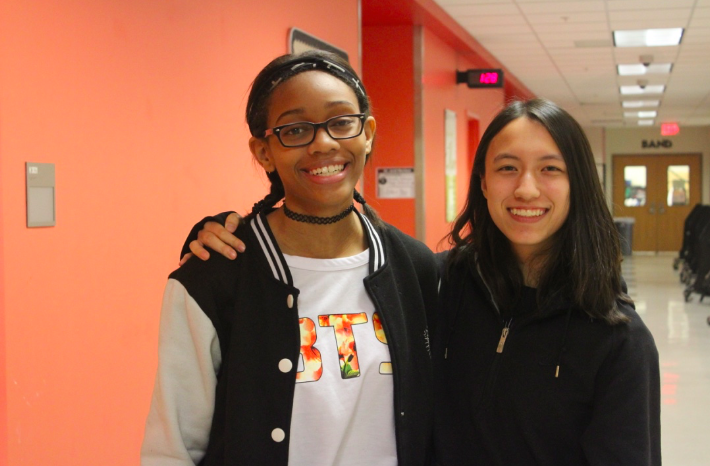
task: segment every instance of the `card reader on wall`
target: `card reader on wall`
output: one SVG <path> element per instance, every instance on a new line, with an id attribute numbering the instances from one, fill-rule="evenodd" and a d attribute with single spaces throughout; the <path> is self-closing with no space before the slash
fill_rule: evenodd
<path id="1" fill-rule="evenodd" d="M 55 226 L 56 222 L 55 207 L 55 168 L 54 164 L 48 163 L 34 163 L 26 162 L 26 188 L 27 210 L 27 227 L 42 227 Z"/>

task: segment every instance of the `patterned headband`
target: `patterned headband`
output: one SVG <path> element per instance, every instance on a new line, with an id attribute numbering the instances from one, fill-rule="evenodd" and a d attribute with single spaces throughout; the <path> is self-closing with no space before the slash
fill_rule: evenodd
<path id="1" fill-rule="evenodd" d="M 327 60 L 313 57 L 311 58 L 306 58 L 299 62 L 285 65 L 274 70 L 269 78 L 263 82 L 270 83 L 269 91 L 271 91 L 286 78 L 304 71 L 319 69 L 328 72 L 341 78 L 347 82 L 351 82 L 356 90 L 361 96 L 366 97 L 366 94 L 361 82 L 354 74 L 345 68 Z"/>

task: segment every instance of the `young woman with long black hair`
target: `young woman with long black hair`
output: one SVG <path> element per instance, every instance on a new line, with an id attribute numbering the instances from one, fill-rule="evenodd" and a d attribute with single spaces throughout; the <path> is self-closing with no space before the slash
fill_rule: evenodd
<path id="1" fill-rule="evenodd" d="M 620 242 L 603 194 L 589 143 L 581 127 L 569 114 L 551 102 L 537 99 L 513 103 L 495 117 L 484 133 L 476 154 L 466 205 L 454 225 L 450 237 L 453 244 L 440 294 L 442 306 L 435 343 L 435 382 L 437 386 L 437 459 L 441 465 L 660 465 L 660 385 L 658 356 L 653 339 L 622 286 Z"/>

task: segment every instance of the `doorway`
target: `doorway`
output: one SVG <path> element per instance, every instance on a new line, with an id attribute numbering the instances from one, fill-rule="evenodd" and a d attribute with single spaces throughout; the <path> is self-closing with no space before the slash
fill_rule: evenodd
<path id="1" fill-rule="evenodd" d="M 468 121 L 468 170 L 466 174 L 468 180 L 472 172 L 476 153 L 480 140 L 480 130 L 479 119 L 469 116 Z"/>
<path id="2" fill-rule="evenodd" d="M 684 222 L 691 209 L 701 200 L 701 162 L 700 153 L 686 155 L 643 155 L 613 156 L 613 212 L 615 217 L 631 217 L 635 219 L 632 244 L 633 251 L 679 251 L 682 244 Z"/>

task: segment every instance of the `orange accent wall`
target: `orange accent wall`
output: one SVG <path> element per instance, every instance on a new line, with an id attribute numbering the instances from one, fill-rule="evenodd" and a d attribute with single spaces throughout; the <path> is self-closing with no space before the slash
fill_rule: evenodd
<path id="1" fill-rule="evenodd" d="M 377 183 L 376 168 L 414 167 L 414 83 L 413 52 L 413 29 L 411 25 L 394 25 L 392 26 L 364 26 L 362 32 L 363 54 L 363 80 L 373 105 L 373 113 L 378 123 L 373 153 L 364 173 L 364 194 L 369 204 L 376 209 L 383 219 L 411 236 L 415 236 L 415 199 L 377 199 L 376 194 Z"/>
<path id="2" fill-rule="evenodd" d="M 478 118 L 480 131 L 484 131 L 491 119 L 510 97 L 530 98 L 534 95 L 512 75 L 506 71 L 506 85 L 504 89 L 474 90 L 455 83 L 455 71 L 471 68 L 504 68 L 495 58 L 456 23 L 432 0 L 402 0 L 395 2 L 363 0 L 363 79 L 371 96 L 378 125 L 375 153 L 365 175 L 365 193 L 369 203 L 377 208 L 383 218 L 410 235 L 415 236 L 415 199 L 376 199 L 375 171 L 377 167 L 412 167 L 415 161 L 415 144 L 423 142 L 425 158 L 423 170 L 425 224 L 423 241 L 434 250 L 449 248 L 440 242 L 449 232 L 451 225 L 445 217 L 444 109 L 457 112 L 457 211 L 463 207 L 470 177 L 468 118 Z M 415 131 L 415 79 L 421 79 L 422 116 L 424 132 L 422 141 L 417 141 Z M 415 28 L 422 28 L 422 57 L 415 56 Z M 422 62 L 421 78 L 417 75 L 414 66 L 415 58 Z"/>
<path id="3" fill-rule="evenodd" d="M 424 35 L 424 65 L 422 74 L 425 130 L 424 138 L 425 150 L 425 214 L 425 243 L 434 250 L 448 250 L 448 244 L 439 242 L 450 232 L 451 224 L 446 221 L 445 162 L 445 132 L 444 115 L 446 109 L 455 111 L 457 115 L 456 141 L 457 155 L 457 178 L 456 183 L 457 213 L 464 206 L 470 177 L 469 156 L 468 117 L 476 117 L 479 121 L 481 129 L 487 127 L 490 121 L 504 105 L 505 97 L 503 89 L 470 89 L 464 84 L 456 84 L 456 70 L 487 67 L 486 63 L 481 60 L 474 62 L 459 54 L 438 36 L 425 28 Z"/>
<path id="4" fill-rule="evenodd" d="M 117 466 L 136 465 L 157 362 L 158 314 L 166 277 L 177 265 L 179 248 L 191 224 L 206 214 L 229 209 L 244 211 L 265 192 L 266 180 L 250 161 L 243 115 L 248 85 L 259 69 L 275 56 L 287 52 L 287 31 L 294 25 L 348 51 L 355 66 L 358 62 L 358 0 L 302 0 L 297 7 L 283 0 L 269 2 L 128 0 L 120 1 L 70 0 L 59 2 L 8 0 L 0 3 L 0 262 L 0 465 L 92 465 Z M 56 227 L 26 229 L 24 162 L 56 163 Z"/>
<path id="5" fill-rule="evenodd" d="M 6 343 L 5 320 L 5 288 L 4 233 L 3 221 L 4 217 L 3 202 L 3 191 L 0 185 L 0 464 L 7 464 L 7 388 L 6 365 Z M 0 100 L 0 180 L 2 180 L 3 171 L 2 162 L 4 158 L 2 147 L 3 136 L 2 131 L 2 106 Z"/>

